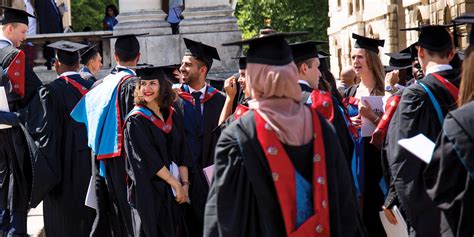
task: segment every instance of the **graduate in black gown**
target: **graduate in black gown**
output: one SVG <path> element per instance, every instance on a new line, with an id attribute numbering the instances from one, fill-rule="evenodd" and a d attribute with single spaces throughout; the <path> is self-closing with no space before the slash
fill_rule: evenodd
<path id="1" fill-rule="evenodd" d="M 123 146 L 123 122 L 126 116 L 134 107 L 134 94 L 137 77 L 134 70 L 140 58 L 140 45 L 136 34 L 111 36 L 117 39 L 115 43 L 115 54 L 116 66 L 108 76 L 95 82 L 91 91 L 78 104 L 72 114 L 75 119 L 87 125 L 89 138 L 94 137 L 94 141 L 89 141 L 96 156 L 99 177 L 97 177 L 97 191 L 99 198 L 99 204 L 98 213 L 94 225 L 91 236 L 133 236 L 131 213 L 127 199 L 126 174 Z"/>
<path id="2" fill-rule="evenodd" d="M 95 49 L 97 45 L 93 45 L 91 46 L 90 46 L 85 50 L 81 53 L 81 63 L 83 66 L 80 70 L 79 72 L 82 78 L 95 82 L 97 81 L 96 76 L 97 74 L 100 70 L 102 66 L 102 61 L 101 63 L 102 58 L 99 52 Z"/>
<path id="3" fill-rule="evenodd" d="M 442 236 L 470 236 L 474 235 L 474 227 L 471 223 L 474 218 L 474 124 L 473 116 L 474 112 L 474 71 L 471 66 L 474 61 L 474 47 L 471 40 L 471 44 L 466 50 L 466 56 L 463 63 L 462 82 L 461 80 L 459 99 L 459 108 L 448 113 L 444 122 L 442 131 L 437 140 L 433 156 L 424 173 L 425 184 L 429 196 L 441 210 L 442 214 L 441 223 L 441 232 Z"/>
<path id="4" fill-rule="evenodd" d="M 426 164 L 398 144 L 398 140 L 413 137 L 421 133 L 434 142 L 441 132 L 443 119 L 448 112 L 456 108 L 456 101 L 458 96 L 459 78 L 459 71 L 453 70 L 449 63 L 454 55 L 452 38 L 443 26 L 422 26 L 418 42 L 418 58 L 421 66 L 426 76 L 415 84 L 404 89 L 397 109 L 390 123 L 386 141 L 386 151 L 389 170 L 396 193 L 389 201 L 393 202 L 399 201 L 401 210 L 405 212 L 407 220 L 407 224 L 412 227 L 408 230 L 417 236 L 440 236 L 440 211 L 428 196 L 423 180 L 423 174 Z M 391 205 L 386 201 L 384 205 Z"/>
<path id="5" fill-rule="evenodd" d="M 181 204 L 188 202 L 188 191 L 189 185 L 188 174 L 191 158 L 185 144 L 183 119 L 180 113 L 176 112 L 172 105 L 175 99 L 175 94 L 165 76 L 162 68 L 146 68 L 136 71 L 140 78 L 137 82 L 135 93 L 135 107 L 126 118 L 124 128 L 124 143 L 126 154 L 128 181 L 128 200 L 131 206 L 134 232 L 134 236 L 189 236 Z"/>
<path id="6" fill-rule="evenodd" d="M 48 236 L 88 236 L 90 232 L 95 216 L 95 210 L 84 205 L 91 174 L 91 151 L 87 144 L 87 135 L 85 126 L 75 121 L 70 117 L 70 113 L 81 98 L 92 86 L 92 82 L 84 79 L 78 74 L 79 66 L 79 50 L 88 46 L 66 41 L 59 41 L 47 46 L 57 50 L 57 59 L 54 65 L 59 77 L 52 82 L 39 88 L 38 95 L 29 103 L 27 126 L 32 137 L 37 143 L 43 160 L 38 160 L 33 166 L 33 177 L 32 204 L 37 205 L 39 201 L 43 200 L 43 208 L 45 231 Z M 44 168 L 41 162 L 49 164 L 52 169 L 49 171 L 55 174 L 54 179 L 45 179 L 40 175 Z"/>
<path id="7" fill-rule="evenodd" d="M 197 236 L 202 235 L 202 230 L 204 219 L 204 208 L 208 193 L 209 187 L 208 182 L 203 172 L 203 169 L 214 164 L 213 156 L 215 148 L 215 139 L 213 139 L 213 131 L 218 125 L 219 118 L 225 99 L 224 95 L 219 91 L 213 87 L 205 83 L 206 76 L 212 65 L 213 59 L 220 59 L 217 51 L 214 47 L 206 45 L 200 42 L 194 41 L 184 38 L 187 50 L 182 60 L 180 71 L 183 77 L 184 83 L 178 92 L 178 99 L 176 103 L 176 109 L 180 111 L 184 116 L 184 122 L 187 144 L 190 150 L 192 159 L 192 169 L 189 170 L 189 180 L 191 184 L 189 188 L 189 194 L 191 202 L 187 215 L 190 232 Z"/>
<path id="8" fill-rule="evenodd" d="M 354 176 L 357 180 L 356 184 L 361 198 L 361 206 L 365 225 L 370 236 L 386 236 L 379 216 L 379 212 L 382 208 L 384 198 L 383 179 L 381 160 L 381 151 L 375 146 L 370 144 L 371 134 L 362 134 L 361 129 L 363 116 L 367 122 L 377 126 L 382 117 L 381 114 L 376 114 L 365 102 L 360 99 L 364 96 L 385 96 L 384 83 L 384 79 L 385 75 L 379 55 L 379 47 L 383 47 L 385 41 L 353 34 L 352 36 L 355 40 L 354 47 L 351 53 L 352 65 L 361 82 L 348 88 L 345 97 L 347 110 L 354 126 L 359 128 L 359 137 L 356 144 L 356 155 L 352 162 L 352 171 Z"/>
<path id="9" fill-rule="evenodd" d="M 29 152 L 29 148 L 34 149 L 34 144 L 26 141 L 27 132 L 24 126 L 24 115 L 26 115 L 26 106 L 36 93 L 38 87 L 42 84 L 34 72 L 25 62 L 25 53 L 18 48 L 26 38 L 26 32 L 28 28 L 28 17 L 35 17 L 21 10 L 1 6 L 3 9 L 2 29 L 2 33 L 0 37 L 0 62 L 3 72 L 0 79 L 0 86 L 4 87 L 10 112 L 0 112 L 0 117 L 7 118 L 2 124 L 14 125 L 10 128 L 0 129 L 0 237 L 3 233 L 15 236 L 23 236 L 27 234 L 27 225 L 26 225 L 28 205 L 31 188 L 31 156 Z"/>
<path id="10" fill-rule="evenodd" d="M 216 150 L 214 176 L 206 206 L 204 236 L 290 236 L 365 236 L 365 232 L 358 209 L 355 194 L 352 188 L 350 174 L 339 144 L 332 141 L 337 139 L 332 128 L 322 116 L 301 102 L 301 90 L 297 84 L 298 72 L 291 55 L 291 49 L 284 38 L 289 33 L 277 33 L 250 40 L 235 42 L 223 45 L 235 45 L 250 44 L 247 59 L 247 81 L 254 99 L 249 102 L 250 110 L 224 130 L 217 144 Z"/>
<path id="11" fill-rule="evenodd" d="M 344 118 L 344 111 L 339 106 L 338 100 L 328 92 L 318 89 L 318 85 L 321 77 L 321 73 L 318 68 L 320 63 L 317 47 L 320 42 L 310 41 L 306 42 L 291 44 L 292 53 L 294 60 L 299 72 L 299 78 L 298 83 L 302 91 L 302 101 L 307 104 L 310 105 L 326 118 L 334 127 L 348 164 L 350 166 L 354 151 L 354 143 L 348 129 L 348 127 Z"/>

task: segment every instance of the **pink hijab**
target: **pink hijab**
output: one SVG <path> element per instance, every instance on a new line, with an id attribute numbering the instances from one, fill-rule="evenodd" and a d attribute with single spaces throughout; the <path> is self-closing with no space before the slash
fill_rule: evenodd
<path id="1" fill-rule="evenodd" d="M 247 66 L 247 85 L 250 89 L 253 100 L 249 102 L 249 107 L 258 111 L 263 118 L 272 128 L 276 133 L 280 141 L 288 145 L 298 146 L 306 144 L 312 140 L 312 117 L 309 108 L 300 103 L 301 97 L 301 90 L 298 84 L 298 69 L 292 61 L 290 64 L 279 66 L 250 63 Z"/>

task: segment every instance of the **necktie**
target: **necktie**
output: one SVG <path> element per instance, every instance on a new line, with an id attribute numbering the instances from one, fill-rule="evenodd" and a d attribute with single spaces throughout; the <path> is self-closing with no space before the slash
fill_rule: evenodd
<path id="1" fill-rule="evenodd" d="M 195 121 L 199 130 L 201 130 L 202 117 L 201 106 L 201 101 L 200 96 L 201 98 L 202 93 L 198 91 L 196 91 L 192 93 L 192 95 L 194 99 L 194 111 Z"/>

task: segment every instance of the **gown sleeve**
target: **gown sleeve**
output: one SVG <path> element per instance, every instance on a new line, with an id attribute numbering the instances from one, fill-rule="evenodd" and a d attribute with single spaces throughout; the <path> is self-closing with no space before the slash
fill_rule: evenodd
<path id="1" fill-rule="evenodd" d="M 152 179 L 161 168 L 165 165 L 161 157 L 157 146 L 153 144 L 154 140 L 151 134 L 151 129 L 159 129 L 151 127 L 146 123 L 150 123 L 146 119 L 138 115 L 133 115 L 126 121 L 124 132 L 124 139 L 125 149 L 128 161 L 132 164 L 133 171 L 136 175 L 140 175 L 147 178 Z"/>
<path id="2" fill-rule="evenodd" d="M 256 229 L 258 225 L 256 210 L 256 199 L 243 162 L 243 158 L 234 134 L 235 129 L 230 128 L 224 130 L 218 141 L 216 148 L 214 173 L 213 180 L 208 197 L 205 210 L 204 236 L 258 236 Z"/>

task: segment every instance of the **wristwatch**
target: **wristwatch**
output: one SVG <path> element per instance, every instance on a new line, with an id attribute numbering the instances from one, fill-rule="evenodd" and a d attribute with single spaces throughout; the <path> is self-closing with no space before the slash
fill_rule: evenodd
<path id="1" fill-rule="evenodd" d="M 391 92 L 395 89 L 390 85 L 386 85 L 385 87 L 385 91 L 390 92 Z"/>

